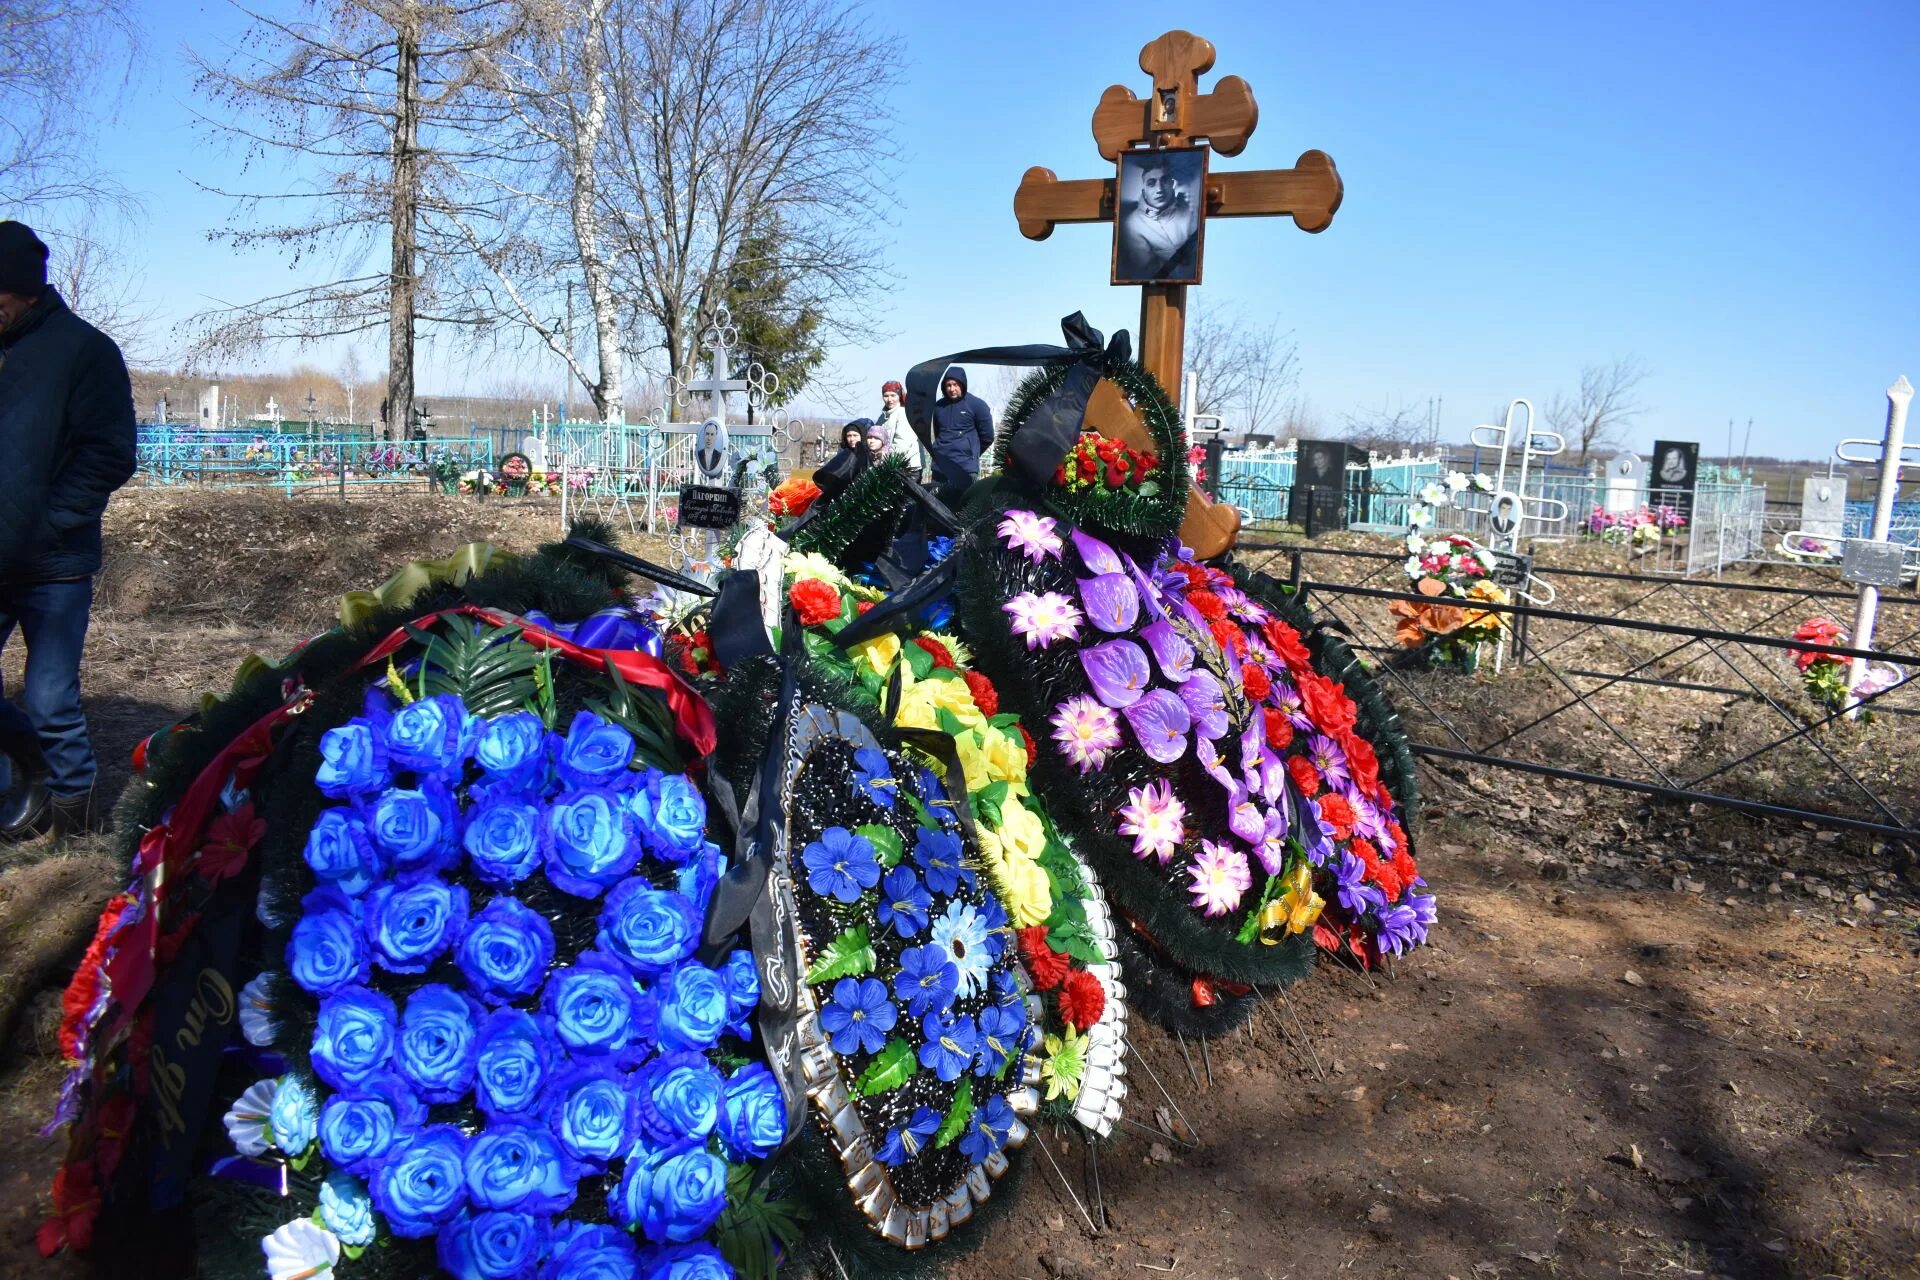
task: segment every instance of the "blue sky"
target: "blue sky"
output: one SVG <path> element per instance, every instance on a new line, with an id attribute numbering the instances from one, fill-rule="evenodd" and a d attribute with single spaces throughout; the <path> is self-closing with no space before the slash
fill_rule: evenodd
<path id="1" fill-rule="evenodd" d="M 884 341 L 834 354 L 835 397 L 809 397 L 800 407 L 833 414 L 871 411 L 879 382 L 932 355 L 981 344 L 1057 340 L 1059 317 L 1081 309 L 1103 330 L 1137 326 L 1138 291 L 1107 286 L 1108 230 L 1072 225 L 1037 243 L 1017 233 L 1010 200 L 1025 167 L 1045 164 L 1064 178 L 1104 174 L 1088 128 L 1101 89 L 1117 81 L 1145 93 L 1138 49 L 1175 22 L 1212 40 L 1220 52 L 1214 72 L 1248 79 L 1262 111 L 1247 150 L 1215 168 L 1285 167 L 1309 147 L 1332 154 L 1346 183 L 1345 203 L 1328 231 L 1309 237 L 1283 219 L 1219 221 L 1208 229 L 1205 284 L 1195 300 L 1290 328 L 1298 341 L 1302 391 L 1330 425 L 1354 409 L 1441 400 L 1443 434 L 1456 439 L 1513 395 L 1544 402 L 1577 382 L 1581 365 L 1636 354 L 1652 368 L 1631 440 L 1697 439 L 1718 453 L 1730 418 L 1753 421 L 1752 451 L 1821 456 L 1839 436 L 1877 434 L 1894 375 L 1920 376 L 1920 139 L 1920 3 L 1650 3 L 1136 4 L 1070 0 L 1047 6 L 990 1 L 963 6 L 908 2 L 872 12 L 899 57 L 897 211 L 884 235 L 892 287 L 874 313 Z M 204 238 L 227 210 L 184 179 L 196 162 L 217 179 L 229 165 L 190 129 L 190 85 L 176 54 L 189 41 L 205 46 L 236 26 L 231 9 L 194 0 L 153 0 L 145 10 L 154 62 L 103 146 L 103 158 L 149 199 L 148 223 L 131 249 L 150 292 L 177 316 L 209 294 L 239 297 L 283 288 L 285 269 L 265 256 L 241 259 Z M 442 350 L 427 361 L 425 391 L 442 395 L 489 374 Z"/>

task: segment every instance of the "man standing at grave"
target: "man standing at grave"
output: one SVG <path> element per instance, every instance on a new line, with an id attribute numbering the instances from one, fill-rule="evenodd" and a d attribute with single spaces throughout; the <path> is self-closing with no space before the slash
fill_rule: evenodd
<path id="1" fill-rule="evenodd" d="M 76 316 L 47 281 L 48 248 L 24 223 L 0 221 L 0 451 L 10 475 L 0 492 L 0 647 L 18 626 L 28 652 L 17 706 L 0 692 L 0 754 L 10 758 L 13 787 L 0 801 L 0 840 L 19 842 L 53 831 L 56 839 L 100 828 L 92 800 L 96 766 L 81 701 L 79 669 L 90 606 L 92 577 L 101 566 L 101 516 L 110 496 L 135 470 L 135 420 L 128 374 L 115 342 Z"/>
<path id="2" fill-rule="evenodd" d="M 958 365 L 947 368 L 942 384 L 942 398 L 935 404 L 932 415 L 933 429 L 932 460 L 936 492 L 947 505 L 955 505 L 977 478 L 981 455 L 992 443 L 995 434 L 991 411 L 984 401 L 968 392 L 966 371 Z"/>

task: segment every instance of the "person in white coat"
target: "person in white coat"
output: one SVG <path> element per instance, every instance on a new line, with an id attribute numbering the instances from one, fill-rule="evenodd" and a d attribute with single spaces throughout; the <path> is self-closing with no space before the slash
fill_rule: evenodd
<path id="1" fill-rule="evenodd" d="M 925 484 L 930 466 L 930 460 L 926 450 L 910 426 L 904 406 L 904 387 L 898 381 L 888 381 L 882 387 L 883 409 L 877 424 L 886 429 L 889 435 L 888 452 L 906 460 L 911 475 Z"/>

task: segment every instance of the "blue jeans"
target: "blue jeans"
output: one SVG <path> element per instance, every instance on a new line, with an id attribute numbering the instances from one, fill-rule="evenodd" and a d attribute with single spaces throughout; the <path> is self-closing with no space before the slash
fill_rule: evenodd
<path id="1" fill-rule="evenodd" d="M 0 688 L 0 725 L 35 732 L 49 766 L 48 789 L 57 795 L 84 794 L 95 782 L 96 765 L 81 701 L 79 671 L 91 600 L 91 578 L 71 582 L 0 584 L 0 651 L 18 625 L 27 649 L 24 678 L 17 705 Z"/>

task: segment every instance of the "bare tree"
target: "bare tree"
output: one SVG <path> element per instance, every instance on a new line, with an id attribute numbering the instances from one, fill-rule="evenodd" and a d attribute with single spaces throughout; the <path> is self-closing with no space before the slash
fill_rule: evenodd
<path id="1" fill-rule="evenodd" d="M 122 237 L 102 227 L 95 216 L 87 212 L 69 226 L 48 228 L 43 235 L 49 246 L 49 280 L 72 311 L 115 340 L 130 365 L 150 363 L 164 358 L 156 344 L 157 310 L 143 295 L 141 276 L 130 265 Z"/>
<path id="2" fill-rule="evenodd" d="M 307 342 L 385 329 L 388 340 L 388 422 L 400 431 L 408 427 L 413 407 L 416 328 L 421 323 L 471 324 L 474 313 L 466 298 L 442 291 L 444 257 L 457 247 L 431 222 L 438 171 L 473 161 L 455 148 L 485 133 L 473 117 L 478 56 L 518 15 L 510 0 L 307 0 L 300 19 L 241 9 L 251 22 L 237 51 L 190 53 L 199 88 L 220 114 L 205 119 L 215 134 L 240 146 L 249 165 L 272 159 L 324 173 L 318 182 L 278 182 L 266 177 L 254 191 L 214 190 L 235 200 L 235 226 L 215 235 L 238 249 L 277 249 L 294 268 L 332 256 L 332 278 L 252 301 L 223 304 L 195 319 L 193 355 L 202 359 L 227 357 L 280 341 Z"/>
<path id="3" fill-rule="evenodd" d="M 1390 405 L 1385 402 L 1378 409 L 1362 408 L 1345 414 L 1343 436 L 1346 440 L 1383 454 L 1397 449 L 1414 450 L 1433 448 L 1438 442 L 1438 424 L 1433 401 Z"/>
<path id="4" fill-rule="evenodd" d="M 134 204 L 122 188 L 91 162 L 91 137 L 101 122 L 113 116 L 112 106 L 130 75 L 138 39 L 137 25 L 126 0 L 0 0 L 0 210 L 20 216 L 52 206 L 84 204 L 96 210 L 110 204 L 128 212 Z"/>
<path id="5" fill-rule="evenodd" d="M 1266 435 L 1278 426 L 1288 395 L 1300 377 L 1296 344 L 1290 331 L 1281 332 L 1277 319 L 1261 324 L 1247 322 L 1235 308 L 1196 309 L 1188 329 L 1184 356 L 1187 371 L 1196 375 L 1197 414 L 1221 414 L 1229 429 L 1237 428 L 1246 435 Z M 1177 398 L 1182 389 L 1167 389 Z"/>
<path id="6" fill-rule="evenodd" d="M 776 260 L 758 267 L 794 281 L 789 306 L 811 308 L 839 338 L 873 331 L 859 307 L 878 274 L 877 230 L 894 207 L 888 180 L 893 160 L 887 96 L 895 80 L 889 42 L 875 38 L 839 0 L 611 0 L 608 22 L 612 112 L 599 198 L 620 283 L 668 374 L 691 369 L 697 340 L 727 295 L 736 259 L 747 239 L 777 224 Z"/>
<path id="7" fill-rule="evenodd" d="M 1569 443 L 1578 445 L 1581 465 L 1585 464 L 1591 451 L 1601 446 L 1620 443 L 1620 433 L 1644 408 L 1634 398 L 1635 391 L 1651 372 L 1636 356 L 1629 355 L 1604 364 L 1588 365 L 1582 368 L 1579 392 L 1574 396 L 1556 393 L 1547 410 L 1545 423 Z"/>

